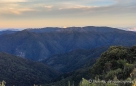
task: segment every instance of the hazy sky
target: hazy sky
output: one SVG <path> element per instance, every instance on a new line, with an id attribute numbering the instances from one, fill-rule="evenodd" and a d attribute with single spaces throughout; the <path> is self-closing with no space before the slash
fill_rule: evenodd
<path id="1" fill-rule="evenodd" d="M 49 27 L 73 26 L 102 26 L 121 27 L 136 27 L 136 0 L 0 0 L 0 28 L 20 28 L 47 27 L 51 26 Z"/>

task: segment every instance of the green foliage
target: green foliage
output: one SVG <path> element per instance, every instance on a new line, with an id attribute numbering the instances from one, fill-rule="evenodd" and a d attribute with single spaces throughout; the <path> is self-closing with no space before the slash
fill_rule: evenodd
<path id="1" fill-rule="evenodd" d="M 136 68 L 134 68 L 134 69 L 130 74 L 130 75 L 132 79 L 136 79 Z"/>
<path id="2" fill-rule="evenodd" d="M 136 58 L 134 58 L 136 54 L 135 49 L 136 51 L 136 47 L 128 48 L 120 46 L 111 46 L 106 52 L 102 53 L 101 57 L 100 57 L 90 70 L 91 74 L 91 76 L 96 77 L 94 76 L 99 75 L 101 79 L 112 79 L 116 76 L 118 76 L 119 79 L 126 79 L 131 76 L 130 75 L 130 74 L 135 67 Z"/>
<path id="3" fill-rule="evenodd" d="M 89 81 L 83 78 L 82 79 L 82 80 L 79 85 L 80 86 L 90 86 L 90 85 Z"/>
<path id="4" fill-rule="evenodd" d="M 112 83 L 108 83 L 104 86 L 119 86 L 116 84 Z"/>
<path id="5" fill-rule="evenodd" d="M 5 86 L 6 82 L 3 80 L 4 81 L 0 82 L 0 86 Z"/>
<path id="6" fill-rule="evenodd" d="M 68 81 L 68 86 L 70 86 L 70 81 Z"/>
<path id="7" fill-rule="evenodd" d="M 71 73 L 66 74 L 66 76 L 62 79 L 65 81 L 75 81 L 75 86 L 79 85 L 81 86 L 83 84 L 81 80 L 83 76 L 84 77 L 87 79 L 93 78 L 94 79 L 98 81 L 100 81 L 104 80 L 110 82 L 110 80 L 115 81 L 124 81 L 124 80 L 132 82 L 131 81 L 136 77 L 136 73 L 134 68 L 136 67 L 136 47 L 132 47 L 128 48 L 120 46 L 113 46 L 108 49 L 108 50 L 101 54 L 101 56 L 91 68 L 86 66 L 85 67 L 85 68 L 80 69 Z M 105 83 L 107 84 L 101 83 L 90 83 L 90 86 L 117 86 L 117 84 L 113 83 Z M 132 83 L 128 83 L 124 84 L 125 83 L 120 83 L 119 86 L 132 86 Z M 58 85 L 54 84 L 57 86 L 64 86 L 62 85 Z M 60 81 L 64 83 L 60 78 Z M 82 80 L 87 83 L 84 79 Z"/>

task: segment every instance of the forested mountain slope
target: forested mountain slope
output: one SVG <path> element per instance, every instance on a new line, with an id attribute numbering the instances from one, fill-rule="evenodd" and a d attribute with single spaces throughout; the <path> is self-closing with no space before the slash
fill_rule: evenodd
<path id="1" fill-rule="evenodd" d="M 51 84 L 55 84 L 55 86 L 68 86 L 68 81 L 70 81 L 72 85 L 73 82 L 75 86 L 78 86 L 80 81 L 84 78 L 94 80 L 102 80 L 106 81 L 111 80 L 117 79 L 115 80 L 120 80 L 121 83 L 123 79 L 124 80 L 129 81 L 136 79 L 136 46 L 131 47 L 115 46 L 111 46 L 111 47 L 101 54 L 100 58 L 99 59 L 98 58 L 96 62 L 93 66 L 91 65 L 87 65 L 85 64 L 84 68 L 79 69 L 75 71 L 62 75 L 60 78 L 56 79 L 56 81 L 51 83 L 48 85 L 45 86 L 50 86 Z M 132 86 L 130 82 L 129 85 L 122 83 L 123 84 L 119 86 Z M 100 85 L 95 85 L 98 86 Z M 89 64 L 88 62 L 87 64 Z M 90 86 L 92 86 L 91 84 Z M 101 86 L 103 86 L 102 84 Z"/>
<path id="2" fill-rule="evenodd" d="M 60 73 L 49 67 L 41 63 L 35 62 L 19 57 L 15 56 L 5 53 L 0 53 L 0 81 L 5 80 L 6 82 L 6 86 L 14 86 L 12 85 L 19 86 L 33 86 L 33 84 L 41 84 L 49 82 L 54 78 L 58 76 L 59 76 Z"/>
<path id="3" fill-rule="evenodd" d="M 100 57 L 101 53 L 103 52 L 108 48 L 106 47 L 100 47 L 102 48 L 97 48 L 89 50 L 81 50 L 83 49 L 75 50 L 65 54 L 61 54 L 55 55 L 42 61 L 44 64 L 48 65 L 57 70 L 61 72 L 65 72 L 63 73 L 69 72 L 82 68 L 85 64 L 87 65 L 86 63 L 90 61 L 90 64 L 94 64 L 97 58 Z"/>
<path id="4" fill-rule="evenodd" d="M 9 34 L 1 35 L 0 38 L 0 50 L 1 52 L 5 52 L 16 55 L 21 57 L 25 57 L 29 59 L 37 61 L 42 60 L 54 55 L 59 54 L 67 53 L 68 52 L 79 49 L 92 49 L 102 47 L 114 45 L 133 46 L 136 42 L 136 33 L 134 32 L 120 30 L 115 28 L 105 27 L 93 27 L 89 26 L 87 27 L 71 27 L 64 29 L 60 28 L 62 29 L 58 31 L 51 31 L 47 32 L 47 31 L 40 32 L 28 30 L 19 31 L 13 34 Z M 39 30 L 44 30 L 42 29 L 41 29 Z"/>

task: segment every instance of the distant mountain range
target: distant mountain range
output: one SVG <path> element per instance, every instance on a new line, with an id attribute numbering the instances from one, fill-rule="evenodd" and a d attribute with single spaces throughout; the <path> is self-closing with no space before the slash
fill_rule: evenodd
<path id="1" fill-rule="evenodd" d="M 47 32 L 71 32 L 75 31 L 80 32 L 85 32 L 89 31 L 94 32 L 92 31 L 101 32 L 110 32 L 108 31 L 112 32 L 110 31 L 116 31 L 114 30 L 118 28 L 103 27 L 87 26 L 85 27 L 69 27 L 65 28 L 53 27 L 40 28 L 36 29 L 24 29 L 30 32 L 40 33 Z M 109 28 L 110 28 L 110 29 L 109 30 Z"/>
<path id="2" fill-rule="evenodd" d="M 68 27 L 66 28 L 50 27 L 38 29 L 27 29 L 20 31 L 8 30 L 4 31 L 0 31 L 0 52 L 7 52 L 5 53 L 0 53 L 0 81 L 4 80 L 7 82 L 6 86 L 12 86 L 10 85 L 21 86 L 31 86 L 34 84 L 46 84 L 56 78 L 55 82 L 56 86 L 62 86 L 70 80 L 71 81 L 75 81 L 75 85 L 78 85 L 82 77 L 89 79 L 91 77 L 95 78 L 94 77 L 99 74 L 103 76 L 102 74 L 102 70 L 106 70 L 105 74 L 106 76 L 108 66 L 105 68 L 103 68 L 106 62 L 114 61 L 110 63 L 112 63 L 112 64 L 116 63 L 117 65 L 116 57 L 120 59 L 119 62 L 123 62 L 132 63 L 134 59 L 133 58 L 131 58 L 135 56 L 135 46 L 130 48 L 123 47 L 121 46 L 131 46 L 136 45 L 136 32 L 130 31 L 121 30 L 116 28 L 106 27 L 100 27 L 88 26 L 86 27 Z M 122 70 L 125 71 L 122 66 L 121 64 L 118 65 L 110 68 L 114 71 L 115 67 L 120 68 L 122 67 Z M 113 45 L 123 45 L 118 47 L 113 46 Z M 126 78 L 127 78 L 130 72 L 126 74 Z M 59 73 L 64 74 L 59 77 L 57 77 L 61 74 Z M 109 49 L 109 45 L 114 47 L 110 47 Z M 96 60 L 100 57 L 102 57 L 98 60 Z M 128 57 L 131 57 L 129 61 Z M 48 85 L 45 86 L 51 86 L 50 84 Z M 109 74 L 111 73 L 108 70 Z M 125 69 L 125 65 L 123 65 L 124 67 Z M 113 54 L 114 56 L 112 59 Z M 123 72 L 120 73 L 123 74 Z"/>
<path id="3" fill-rule="evenodd" d="M 2 30 L 4 31 L 0 31 L 0 35 L 9 34 L 15 33 L 19 31 L 16 31 L 12 30 L 14 31 L 10 30 Z"/>
<path id="4" fill-rule="evenodd" d="M 6 86 L 14 86 L 12 85 L 19 86 L 33 86 L 35 84 L 43 84 L 49 82 L 54 78 L 58 76 L 59 76 L 60 73 L 49 67 L 48 67 L 45 65 L 41 63 L 35 62 L 22 58 L 12 55 L 5 53 L 0 53 L 0 81 L 5 80 L 6 82 Z"/>
<path id="5" fill-rule="evenodd" d="M 52 28 L 32 29 L 28 29 L 21 31 L 14 32 L 11 34 L 6 34 L 0 35 L 0 52 L 5 52 L 16 55 L 22 57 L 30 59 L 36 61 L 38 61 L 46 59 L 51 56 L 58 54 L 61 54 L 73 51 L 73 50 L 82 49 L 91 49 L 103 47 L 107 47 L 113 45 L 117 45 L 130 46 L 135 45 L 136 41 L 136 39 L 134 39 L 136 36 L 136 32 L 126 31 L 114 28 L 106 27 L 100 27 L 89 26 L 85 27 L 70 27 L 63 29 L 65 28 Z"/>

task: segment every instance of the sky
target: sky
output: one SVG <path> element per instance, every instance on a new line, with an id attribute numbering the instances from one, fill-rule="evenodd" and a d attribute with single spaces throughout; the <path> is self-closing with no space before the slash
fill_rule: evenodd
<path id="1" fill-rule="evenodd" d="M 0 28 L 33 28 L 52 27 L 62 27 L 81 26 L 100 26 L 119 27 L 136 27 L 136 0 L 0 0 Z"/>

